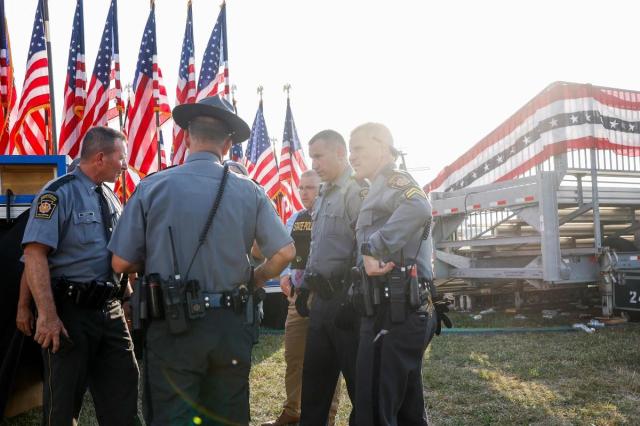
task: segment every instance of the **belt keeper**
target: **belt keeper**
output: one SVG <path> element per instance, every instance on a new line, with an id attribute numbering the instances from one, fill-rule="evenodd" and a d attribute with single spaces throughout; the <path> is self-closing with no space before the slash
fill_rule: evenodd
<path id="1" fill-rule="evenodd" d="M 225 294 L 224 297 L 224 305 L 228 308 L 232 308 L 233 303 L 233 299 L 231 295 L 229 294 Z"/>

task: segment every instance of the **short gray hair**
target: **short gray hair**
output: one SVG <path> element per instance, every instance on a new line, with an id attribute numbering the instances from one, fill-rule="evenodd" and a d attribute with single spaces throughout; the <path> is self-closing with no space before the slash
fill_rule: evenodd
<path id="1" fill-rule="evenodd" d="M 116 149 L 116 141 L 125 141 L 126 139 L 125 135 L 120 131 L 104 126 L 95 126 L 88 130 L 83 140 L 80 156 L 82 160 L 88 160 L 96 154 L 100 152 L 107 154 L 113 153 Z"/>

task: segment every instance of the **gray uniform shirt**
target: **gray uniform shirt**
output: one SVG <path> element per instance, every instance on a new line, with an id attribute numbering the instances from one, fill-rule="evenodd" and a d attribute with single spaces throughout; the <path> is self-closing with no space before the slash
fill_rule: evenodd
<path id="1" fill-rule="evenodd" d="M 343 173 L 335 182 L 322 184 L 320 196 L 315 201 L 312 213 L 312 224 L 310 251 L 306 272 L 319 274 L 328 279 L 341 277 L 350 266 L 352 255 L 355 248 L 355 226 L 364 194 L 362 186 L 351 177 L 353 170 L 349 165 Z"/>
<path id="2" fill-rule="evenodd" d="M 208 216 L 221 183 L 223 168 L 216 155 L 206 152 L 191 153 L 184 164 L 152 175 L 142 180 L 126 206 L 108 248 L 116 255 L 132 263 L 141 263 L 145 265 L 145 274 L 157 273 L 165 279 L 174 273 L 172 254 L 168 227 L 172 228 L 179 270 L 184 279 L 198 243 L 198 239 Z M 230 172 L 218 211 L 204 243 L 198 253 L 188 278 L 198 280 L 203 290 L 211 292 L 229 291 L 250 279 L 250 265 L 248 255 L 255 239 L 263 253 L 268 259 L 292 240 L 262 188 L 246 177 Z"/>
<path id="3" fill-rule="evenodd" d="M 79 167 L 69 174 L 48 183 L 33 202 L 22 242 L 23 246 L 35 242 L 51 247 L 48 257 L 51 277 L 58 278 L 63 276 L 72 281 L 87 282 L 94 280 L 113 280 L 110 262 L 110 254 L 107 248 L 107 241 L 101 217 L 99 196 L 95 191 L 97 185 L 84 174 Z M 112 226 L 117 222 L 121 212 L 121 205 L 113 193 L 106 185 L 101 185 L 109 204 Z M 67 181 L 54 190 L 55 184 L 60 178 Z"/>
<path id="4" fill-rule="evenodd" d="M 423 278 L 432 279 L 432 245 L 430 239 L 424 241 L 420 245 L 427 219 L 431 217 L 431 206 L 427 196 L 411 176 L 406 172 L 394 169 L 394 165 L 388 165 L 376 176 L 371 183 L 368 194 L 363 203 L 358 219 L 356 229 L 358 246 L 364 242 L 369 242 L 373 256 L 386 262 L 391 260 L 400 267 L 403 256 L 405 265 L 417 263 L 419 276 Z"/>

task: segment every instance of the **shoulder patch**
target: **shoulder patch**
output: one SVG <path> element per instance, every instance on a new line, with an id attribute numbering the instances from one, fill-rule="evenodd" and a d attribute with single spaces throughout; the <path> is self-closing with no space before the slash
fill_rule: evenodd
<path id="1" fill-rule="evenodd" d="M 50 220 L 57 206 L 58 202 L 58 198 L 55 194 L 51 193 L 45 193 L 40 196 L 37 201 L 37 205 L 36 210 L 34 217 L 40 219 L 45 219 Z"/>
<path id="2" fill-rule="evenodd" d="M 363 200 L 366 198 L 369 192 L 369 188 L 367 187 L 363 188 L 362 188 L 359 193 L 360 198 Z"/>
<path id="3" fill-rule="evenodd" d="M 404 171 L 398 170 L 394 170 L 387 180 L 387 185 L 391 188 L 401 191 L 406 199 L 410 199 L 416 197 L 427 199 L 426 195 L 410 174 Z"/>
<path id="4" fill-rule="evenodd" d="M 388 178 L 387 183 L 389 187 L 400 190 L 404 190 L 413 185 L 415 185 L 415 183 L 411 177 L 403 173 L 399 172 L 395 172 Z"/>
<path id="5" fill-rule="evenodd" d="M 75 179 L 75 175 L 71 174 L 67 174 L 53 182 L 45 188 L 45 191 L 49 191 L 54 192 L 58 190 L 59 188 Z"/>

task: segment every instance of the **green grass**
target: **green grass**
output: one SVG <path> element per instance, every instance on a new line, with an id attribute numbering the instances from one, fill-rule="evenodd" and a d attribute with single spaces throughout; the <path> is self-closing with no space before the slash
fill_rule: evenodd
<path id="1" fill-rule="evenodd" d="M 435 338 L 426 353 L 423 372 L 425 396 L 431 421 L 437 425 L 527 424 L 540 425 L 589 424 L 598 425 L 637 424 L 640 417 L 640 324 L 628 324 L 624 326 L 607 328 L 594 334 L 581 332 L 512 334 L 446 335 Z M 281 335 L 262 335 L 260 344 L 254 349 L 254 364 L 251 377 L 251 404 L 253 425 L 272 419 L 280 413 L 284 392 L 284 361 Z M 571 324 L 576 318 L 562 317 L 550 321 L 541 319 L 539 313 L 523 323 L 511 319 L 508 314 L 495 314 L 474 322 L 467 314 L 453 314 L 456 326 L 508 327 L 513 326 L 551 326 Z M 39 414 L 36 410 L 5 422 L 10 426 L 38 424 Z M 350 407 L 344 386 L 337 424 L 345 425 Z M 92 410 L 89 402 L 83 409 L 80 425 L 93 425 Z"/>

